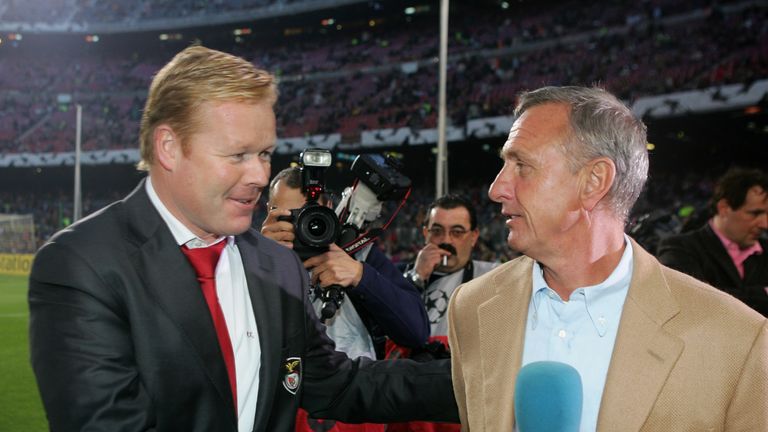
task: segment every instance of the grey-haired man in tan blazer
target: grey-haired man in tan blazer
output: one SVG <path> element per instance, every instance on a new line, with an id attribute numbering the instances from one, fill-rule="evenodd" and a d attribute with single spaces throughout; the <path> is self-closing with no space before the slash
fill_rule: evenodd
<path id="1" fill-rule="evenodd" d="M 489 191 L 490 199 L 500 203 L 509 229 L 508 245 L 525 255 L 457 288 L 449 307 L 449 341 L 452 348 L 453 382 L 464 431 L 512 431 L 516 421 L 513 404 L 516 376 L 523 365 L 540 360 L 560 361 L 574 366 L 584 382 L 581 431 L 768 431 L 768 327 L 766 319 L 729 295 L 663 265 L 623 233 L 626 219 L 647 178 L 646 126 L 611 94 L 598 88 L 548 87 L 522 94 L 515 112 L 517 117 L 501 153 L 504 163 Z"/>

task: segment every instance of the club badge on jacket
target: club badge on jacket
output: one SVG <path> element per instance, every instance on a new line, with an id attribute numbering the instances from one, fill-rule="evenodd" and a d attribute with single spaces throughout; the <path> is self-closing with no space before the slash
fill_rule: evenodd
<path id="1" fill-rule="evenodd" d="M 284 374 L 282 383 L 285 389 L 290 393 L 295 395 L 300 385 L 301 379 L 301 357 L 288 357 L 284 365 Z"/>

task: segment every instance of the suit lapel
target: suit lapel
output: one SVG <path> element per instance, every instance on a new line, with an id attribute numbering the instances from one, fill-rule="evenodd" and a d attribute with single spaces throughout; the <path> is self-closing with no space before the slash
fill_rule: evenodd
<path id="1" fill-rule="evenodd" d="M 632 279 L 623 311 L 603 394 L 597 430 L 639 430 L 645 422 L 668 376 L 685 346 L 680 339 L 665 332 L 663 325 L 679 312 L 679 307 L 670 293 L 659 263 L 632 240 L 634 258 Z"/>
<path id="2" fill-rule="evenodd" d="M 238 245 L 244 264 L 250 297 L 258 331 L 261 354 L 261 365 L 259 373 L 259 392 L 254 426 L 254 430 L 262 430 L 267 427 L 270 416 L 278 382 L 276 374 L 281 370 L 283 329 L 279 323 L 283 323 L 282 311 L 281 290 L 270 275 L 276 270 L 272 257 L 258 249 L 258 239 L 250 232 L 238 237 Z"/>
<path id="3" fill-rule="evenodd" d="M 509 271 L 497 274 L 491 282 L 497 295 L 479 305 L 477 310 L 482 363 L 483 385 L 484 426 L 486 430 L 511 430 L 514 420 L 514 411 L 509 409 L 514 397 L 515 383 L 522 359 L 524 338 L 529 304 L 531 296 L 532 282 L 531 272 L 533 261 L 528 258 L 521 258 L 525 262 L 511 267 Z M 513 285 L 523 289 L 512 289 L 506 281 L 513 281 Z"/>
<path id="4" fill-rule="evenodd" d="M 147 294 L 155 299 L 159 305 L 176 325 L 197 354 L 200 366 L 204 370 L 228 408 L 226 412 L 232 414 L 232 421 L 236 424 L 234 404 L 232 399 L 226 367 L 221 354 L 214 326 L 206 303 L 193 269 L 176 244 L 170 231 L 147 197 L 143 180 L 134 193 L 126 199 L 126 222 L 135 236 L 134 240 L 139 242 L 134 264 L 147 289 Z"/>

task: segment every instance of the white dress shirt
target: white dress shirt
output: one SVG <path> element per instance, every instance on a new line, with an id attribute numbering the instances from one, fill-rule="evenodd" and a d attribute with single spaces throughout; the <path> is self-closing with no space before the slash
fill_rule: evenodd
<path id="1" fill-rule="evenodd" d="M 233 236 L 218 238 L 214 243 L 226 240 L 227 244 L 217 264 L 215 275 L 217 297 L 225 319 L 234 354 L 237 389 L 238 432 L 251 432 L 254 424 L 259 384 L 259 373 L 261 353 L 258 333 L 242 260 Z M 210 246 L 195 235 L 175 217 L 170 212 L 157 195 L 153 188 L 150 176 L 146 182 L 146 190 L 151 201 L 169 228 L 179 247 L 185 245 L 190 249 Z"/>

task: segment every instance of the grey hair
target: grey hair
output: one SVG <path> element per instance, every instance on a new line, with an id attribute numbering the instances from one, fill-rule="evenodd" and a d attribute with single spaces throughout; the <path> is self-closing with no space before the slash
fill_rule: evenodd
<path id="1" fill-rule="evenodd" d="M 545 87 L 521 94 L 514 113 L 518 117 L 531 107 L 549 103 L 558 103 L 567 104 L 570 108 L 569 117 L 572 137 L 564 144 L 562 149 L 573 172 L 577 171 L 596 158 L 606 157 L 612 160 L 616 167 L 616 177 L 606 197 L 606 204 L 614 213 L 625 221 L 642 190 L 648 176 L 647 129 L 645 125 L 629 108 L 610 93 L 603 89 L 594 87 L 563 86 L 565 87 Z"/>

